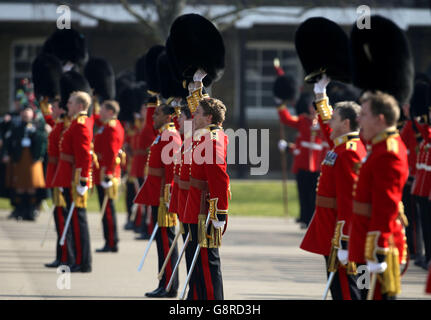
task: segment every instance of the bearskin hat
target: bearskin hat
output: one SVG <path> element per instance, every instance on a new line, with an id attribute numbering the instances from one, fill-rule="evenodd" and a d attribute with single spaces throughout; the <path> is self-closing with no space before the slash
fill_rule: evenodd
<path id="1" fill-rule="evenodd" d="M 305 81 L 309 83 L 317 82 L 322 73 L 326 73 L 332 80 L 336 80 L 344 82 L 351 82 L 351 75 L 349 61 L 349 43 L 348 36 L 338 24 L 328 19 L 321 17 L 312 17 L 300 24 L 295 34 L 295 44 L 296 50 L 304 70 L 306 74 Z"/>
<path id="2" fill-rule="evenodd" d="M 178 82 L 185 80 L 191 80 L 196 70 L 200 68 L 204 70 L 207 74 L 203 81 L 204 86 L 209 86 L 212 82 L 220 79 L 223 73 L 225 65 L 225 48 L 222 36 L 212 22 L 200 15 L 194 14 L 186 14 L 182 15 L 175 20 L 171 27 L 169 36 L 166 43 L 169 60 L 174 68 L 175 74 Z"/>
<path id="3" fill-rule="evenodd" d="M 413 90 L 414 76 L 414 71 L 413 60 L 409 43 L 405 34 L 395 23 L 388 19 L 378 15 L 370 16 L 371 29 L 359 29 L 355 22 L 351 31 L 350 39 L 352 66 L 352 75 L 354 85 L 363 90 L 379 90 L 392 95 L 398 102 L 400 106 L 409 101 Z"/>
<path id="4" fill-rule="evenodd" d="M 145 57 L 145 77 L 148 90 L 158 93 L 160 93 L 160 85 L 158 81 L 157 66 L 157 60 L 159 55 L 164 51 L 165 47 L 160 45 L 155 45 L 149 49 Z"/>
<path id="5" fill-rule="evenodd" d="M 273 92 L 274 96 L 282 100 L 291 100 L 296 98 L 297 92 L 297 84 L 296 80 L 292 75 L 286 74 L 285 75 L 279 76 L 278 76 L 273 85 Z"/>
<path id="6" fill-rule="evenodd" d="M 120 121 L 134 122 L 134 113 L 139 113 L 141 108 L 142 104 L 146 103 L 148 96 L 146 92 L 147 87 L 141 83 L 139 84 L 132 84 L 124 88 L 121 92 L 119 99 L 120 111 L 118 117 Z"/>
<path id="7" fill-rule="evenodd" d="M 86 92 L 91 95 L 91 89 L 89 84 L 85 77 L 79 73 L 72 70 L 67 72 L 63 73 L 60 79 L 60 86 L 61 96 L 60 107 L 67 110 L 67 103 L 69 99 L 71 93 L 75 91 L 82 91 Z"/>
<path id="8" fill-rule="evenodd" d="M 61 60 L 62 64 L 64 64 L 69 61 L 80 66 L 84 65 L 88 57 L 87 47 L 86 40 L 83 34 L 72 28 L 70 29 L 58 29 L 48 37 L 43 46 L 43 52 L 52 54 Z"/>
<path id="9" fill-rule="evenodd" d="M 61 63 L 59 59 L 53 55 L 44 53 L 37 56 L 32 65 L 32 80 L 34 87 L 34 91 L 37 98 L 47 97 L 52 99 L 60 95 L 60 80 L 62 73 L 62 67 Z"/>
<path id="10" fill-rule="evenodd" d="M 115 98 L 115 77 L 114 72 L 112 67 L 108 61 L 102 58 L 96 58 L 94 57 L 89 59 L 89 60 L 85 66 L 84 71 L 85 76 L 93 90 L 93 94 L 98 96 L 99 102 L 103 102 L 105 100 L 110 100 Z"/>
<path id="11" fill-rule="evenodd" d="M 169 60 L 165 51 L 158 56 L 157 64 L 157 68 L 158 80 L 160 87 L 161 91 L 160 92 L 163 98 L 167 99 L 171 97 L 179 97 L 186 98 L 188 95 L 188 90 L 183 87 L 181 83 L 176 81 L 174 77 L 172 69 L 170 65 Z"/>
<path id="12" fill-rule="evenodd" d="M 145 73 L 145 65 L 146 55 L 144 55 L 138 59 L 135 64 L 135 71 L 136 81 L 139 82 L 146 82 Z"/>

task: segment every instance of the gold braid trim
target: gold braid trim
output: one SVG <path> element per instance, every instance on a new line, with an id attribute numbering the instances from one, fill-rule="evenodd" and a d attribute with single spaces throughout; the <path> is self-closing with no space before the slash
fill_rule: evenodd
<path id="1" fill-rule="evenodd" d="M 399 253 L 397 247 L 390 247 L 386 257 L 387 268 L 383 274 L 378 276 L 379 282 L 380 280 L 381 286 L 382 294 L 388 294 L 389 296 L 393 296 L 397 295 L 401 293 L 401 281 L 399 261 Z"/>
<path id="2" fill-rule="evenodd" d="M 200 214 L 198 217 L 198 244 L 203 248 L 219 248 L 221 245 L 222 231 L 220 227 L 220 229 L 214 228 L 213 224 L 210 224 L 209 229 L 209 234 L 207 234 L 206 221 L 207 216 L 205 215 Z"/>
<path id="3" fill-rule="evenodd" d="M 86 192 L 85 193 L 83 196 L 79 195 L 76 189 L 77 185 L 74 181 L 72 184 L 72 194 L 73 200 L 75 203 L 75 207 L 80 208 L 87 208 L 87 205 L 88 191 Z"/>
<path id="4" fill-rule="evenodd" d="M 332 244 L 330 254 L 328 258 L 328 272 L 336 272 L 338 268 L 338 262 L 337 255 L 338 249 L 333 245 Z"/>
<path id="5" fill-rule="evenodd" d="M 175 213 L 170 213 L 164 201 L 164 197 L 160 197 L 160 203 L 158 209 L 158 213 L 157 220 L 159 227 L 169 227 L 176 226 L 177 221 Z"/>
<path id="6" fill-rule="evenodd" d="M 329 121 L 331 119 L 333 111 L 333 109 L 331 105 L 329 105 L 329 100 L 328 98 L 324 98 L 324 99 L 317 101 L 315 103 L 317 110 L 319 113 L 323 122 Z"/>
<path id="7" fill-rule="evenodd" d="M 59 207 L 66 207 L 66 203 L 64 198 L 62 192 L 60 192 L 59 188 L 53 188 L 53 202 L 54 206 Z"/>

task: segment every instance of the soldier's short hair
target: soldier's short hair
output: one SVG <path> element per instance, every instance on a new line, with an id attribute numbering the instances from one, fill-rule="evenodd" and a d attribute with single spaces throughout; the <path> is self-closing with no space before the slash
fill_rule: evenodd
<path id="1" fill-rule="evenodd" d="M 188 106 L 186 105 L 181 107 L 181 112 L 185 114 L 184 115 L 186 116 L 186 119 L 188 119 L 192 118 L 192 115 L 190 110 Z"/>
<path id="2" fill-rule="evenodd" d="M 222 101 L 219 100 L 214 98 L 205 98 L 200 101 L 200 104 L 203 110 L 203 115 L 207 116 L 208 115 L 212 115 L 212 124 L 221 124 L 224 122 L 225 118 L 226 108 Z"/>
<path id="3" fill-rule="evenodd" d="M 384 117 L 385 121 L 388 126 L 392 126 L 396 125 L 398 120 L 400 116 L 400 109 L 398 104 L 396 100 L 392 95 L 385 93 L 381 91 L 376 91 L 372 92 L 367 90 L 362 96 L 360 100 L 361 103 L 370 102 L 370 109 L 372 114 L 376 116 L 382 114 Z"/>
<path id="4" fill-rule="evenodd" d="M 92 101 L 90 96 L 87 92 L 81 91 L 74 91 L 69 95 L 75 97 L 77 103 L 81 104 L 85 107 L 84 108 L 86 112 L 90 106 Z"/>
<path id="5" fill-rule="evenodd" d="M 120 109 L 120 107 L 117 101 L 113 100 L 106 100 L 103 102 L 103 106 L 108 110 L 113 111 L 113 112 L 116 117 L 119 113 Z"/>
<path id="6" fill-rule="evenodd" d="M 334 112 L 338 110 L 341 120 L 343 120 L 348 119 L 350 124 L 350 129 L 351 131 L 355 131 L 359 130 L 359 126 L 358 117 L 360 113 L 361 109 L 361 105 L 360 107 L 356 102 L 352 101 L 342 101 L 337 103 L 336 103 L 334 107 Z"/>
<path id="7" fill-rule="evenodd" d="M 171 115 L 175 113 L 175 111 L 174 107 L 171 106 L 165 103 L 161 104 L 158 108 L 160 108 L 162 110 L 163 114 L 167 115 Z"/>

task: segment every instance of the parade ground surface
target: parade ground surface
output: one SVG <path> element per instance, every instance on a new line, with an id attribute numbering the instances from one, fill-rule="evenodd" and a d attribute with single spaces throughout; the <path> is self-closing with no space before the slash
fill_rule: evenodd
<path id="1" fill-rule="evenodd" d="M 120 240 L 118 253 L 95 253 L 94 249 L 104 246 L 99 212 L 88 213 L 93 264 L 93 271 L 89 273 L 70 273 L 70 289 L 59 289 L 57 285 L 60 274 L 54 269 L 45 268 L 43 264 L 53 262 L 56 237 L 51 213 L 42 212 L 36 222 L 7 220 L 10 210 L 0 209 L 0 299 L 145 299 L 145 292 L 151 291 L 157 287 L 157 266 L 156 247 L 154 242 L 141 272 L 136 271 L 147 244 L 147 240 L 135 240 L 136 233 L 123 230 L 126 214 L 118 214 Z M 246 300 L 321 299 L 325 287 L 326 281 L 323 257 L 305 252 L 298 248 L 305 232 L 294 221 L 294 217 L 240 216 L 231 214 L 220 252 L 224 284 L 225 299 Z M 424 289 L 427 273 L 411 263 L 409 269 L 402 279 L 402 292 L 399 299 L 431 299 L 431 295 L 424 295 Z M 180 266 L 180 291 L 185 279 L 185 263 L 183 260 Z M 42 244 L 46 232 L 46 240 Z M 180 248 L 183 242 L 179 240 Z"/>

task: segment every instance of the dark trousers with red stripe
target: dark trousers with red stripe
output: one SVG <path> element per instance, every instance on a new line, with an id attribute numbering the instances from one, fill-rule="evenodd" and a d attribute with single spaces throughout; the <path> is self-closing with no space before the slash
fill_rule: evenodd
<path id="1" fill-rule="evenodd" d="M 431 259 L 431 208 L 427 197 L 417 197 L 417 208 L 420 213 L 422 229 L 423 243 L 424 244 L 425 258 L 426 263 L 430 263 Z"/>
<path id="2" fill-rule="evenodd" d="M 72 243 L 73 243 L 72 238 L 72 233 L 68 232 L 66 235 L 65 241 L 63 246 L 60 246 L 60 240 L 64 230 L 65 222 L 67 217 L 67 213 L 66 209 L 60 206 L 56 206 L 53 211 L 53 213 L 57 235 L 56 248 L 56 260 L 63 264 L 70 264 L 68 265 L 74 264 L 74 255 Z"/>
<path id="3" fill-rule="evenodd" d="M 159 227 L 156 233 L 155 239 L 156 241 L 158 256 L 158 271 L 160 272 L 166 257 L 172 244 L 175 237 L 175 227 Z M 174 266 L 178 259 L 178 250 L 176 245 L 168 262 L 166 266 L 165 271 L 159 283 L 159 287 L 166 288 L 170 280 Z M 174 277 L 173 284 L 172 282 L 171 292 L 177 292 L 179 284 L 178 275 L 178 271 Z M 158 206 L 152 206 L 152 215 L 153 221 L 157 221 L 158 211 Z"/>
<path id="4" fill-rule="evenodd" d="M 147 215 L 146 205 L 141 205 L 139 204 L 137 209 L 135 218 L 134 223 L 135 231 L 137 232 L 144 233 L 148 234 Z M 140 187 L 143 183 L 144 179 L 142 178 L 138 178 L 138 184 Z"/>
<path id="5" fill-rule="evenodd" d="M 409 224 L 405 229 L 407 241 L 408 248 L 410 254 L 414 254 L 418 253 L 422 250 L 420 244 L 418 251 L 417 234 L 418 221 L 417 216 L 414 199 L 411 194 L 412 180 L 410 176 L 403 190 L 402 202 L 404 206 L 404 212 L 408 220 Z"/>
<path id="6" fill-rule="evenodd" d="M 188 256 L 187 252 L 188 254 L 187 248 L 192 245 L 191 242 L 191 236 L 190 234 L 188 245 L 185 250 L 184 257 L 186 262 L 187 274 L 188 274 L 192 260 L 193 257 L 190 258 L 190 253 Z M 184 234 L 182 234 L 183 242 L 184 244 L 185 242 L 190 229 L 188 224 L 185 224 L 184 222 L 183 226 L 184 230 Z"/>
<path id="7" fill-rule="evenodd" d="M 189 284 L 188 300 L 223 300 L 224 298 L 220 258 L 218 248 L 201 248 L 194 268 L 192 274 Z M 187 254 L 189 260 L 192 261 L 198 244 L 197 242 L 198 228 L 197 224 L 188 224 L 191 231 L 192 238 L 187 248 L 186 256 Z"/>
<path id="8" fill-rule="evenodd" d="M 72 234 L 74 248 L 75 262 L 76 265 L 79 265 L 85 268 L 90 267 L 92 262 L 91 253 L 89 231 L 86 213 L 86 208 L 79 208 L 75 207 L 70 223 L 69 230 Z M 68 209 L 68 213 L 71 206 L 72 200 L 71 189 L 65 187 L 64 191 L 64 195 Z"/>
<path id="9" fill-rule="evenodd" d="M 299 170 L 296 176 L 298 193 L 300 205 L 300 221 L 304 223 L 308 226 L 314 213 L 315 208 L 316 194 L 316 190 L 317 182 L 320 172 L 314 172 L 302 170 Z"/>
<path id="10" fill-rule="evenodd" d="M 126 198 L 127 218 L 127 222 L 131 221 L 132 208 L 134 203 L 133 201 L 136 195 L 135 186 L 133 182 L 127 182 L 126 185 Z"/>
<path id="11" fill-rule="evenodd" d="M 334 300 L 362 300 L 366 299 L 367 291 L 366 289 L 359 289 L 357 283 L 358 275 L 351 275 L 347 274 L 347 269 L 340 266 L 333 279 L 330 289 L 331 295 Z M 328 256 L 325 256 L 326 270 L 328 267 Z M 327 273 L 328 279 L 330 274 L 328 271 Z"/>
<path id="12" fill-rule="evenodd" d="M 105 245 L 111 248 L 116 247 L 118 242 L 117 222 L 116 215 L 115 204 L 113 199 L 108 199 L 102 221 L 104 237 L 105 241 Z M 100 208 L 102 209 L 104 199 L 105 195 L 105 189 L 101 186 L 97 184 L 97 189 Z"/>

